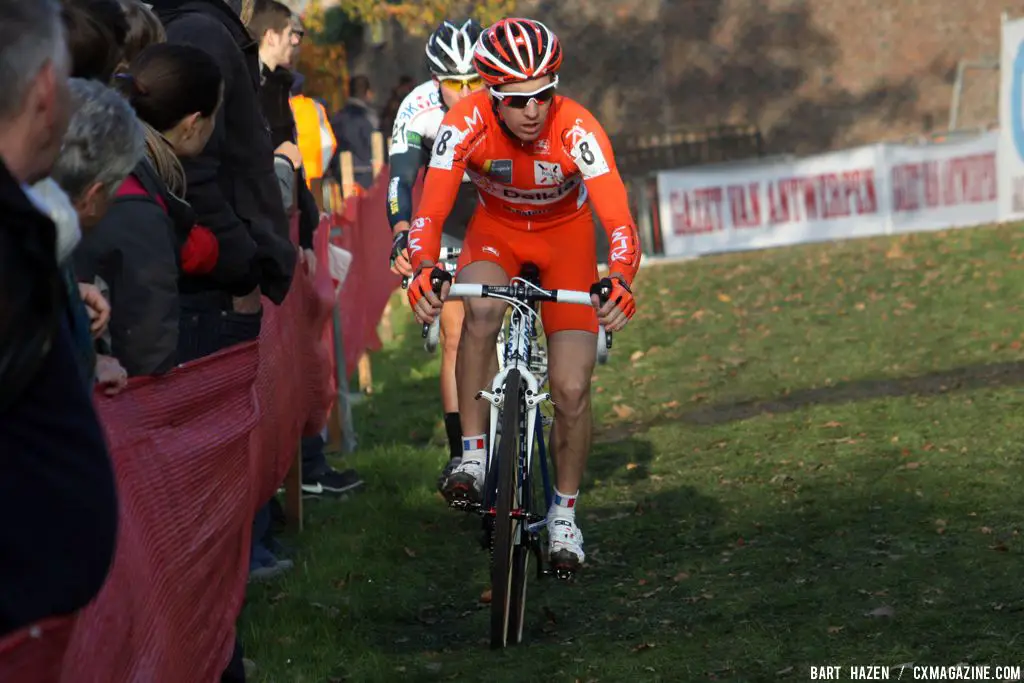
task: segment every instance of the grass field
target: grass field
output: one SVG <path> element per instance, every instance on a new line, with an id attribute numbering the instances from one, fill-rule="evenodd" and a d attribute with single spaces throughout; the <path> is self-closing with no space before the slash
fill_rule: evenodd
<path id="1" fill-rule="evenodd" d="M 722 256 L 643 270 L 636 288 L 641 311 L 595 379 L 596 442 L 578 513 L 587 544 L 588 565 L 575 584 L 531 583 L 526 645 L 500 653 L 487 649 L 487 557 L 477 544 L 478 522 L 448 511 L 432 487 L 445 455 L 437 397 L 437 360 L 426 357 L 403 309 L 395 316 L 398 339 L 374 358 L 375 394 L 356 410 L 361 449 L 347 461 L 366 477 L 366 490 L 347 501 L 310 501 L 306 532 L 289 539 L 298 548 L 296 572 L 277 584 L 252 589 L 240 632 L 264 682 L 370 681 L 594 681 L 809 680 L 811 665 L 864 665 L 1024 664 L 1024 585 L 1021 580 L 1024 514 L 1024 325 L 1024 230 L 1002 227 Z"/>

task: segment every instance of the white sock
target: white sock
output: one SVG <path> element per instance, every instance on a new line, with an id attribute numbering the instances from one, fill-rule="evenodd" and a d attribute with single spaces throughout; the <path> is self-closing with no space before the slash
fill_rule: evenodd
<path id="1" fill-rule="evenodd" d="M 553 501 L 548 513 L 549 520 L 560 519 L 574 522 L 575 518 L 575 506 L 579 492 L 578 491 L 570 495 L 561 492 L 556 488 L 554 491 Z"/>
<path id="2" fill-rule="evenodd" d="M 483 466 L 486 461 L 486 435 L 477 436 L 463 437 L 463 451 L 462 462 L 465 463 L 471 461 L 476 462 Z"/>

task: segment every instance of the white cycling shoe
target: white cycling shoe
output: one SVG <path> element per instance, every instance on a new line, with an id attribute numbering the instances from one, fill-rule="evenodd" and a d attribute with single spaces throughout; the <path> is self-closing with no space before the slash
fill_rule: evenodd
<path id="1" fill-rule="evenodd" d="M 559 575 L 570 575 L 576 572 L 584 562 L 585 558 L 583 547 L 583 535 L 573 520 L 553 519 L 548 523 L 549 547 L 549 559 L 552 569 Z"/>
<path id="2" fill-rule="evenodd" d="M 482 489 L 486 474 L 484 464 L 477 461 L 468 461 L 464 460 L 448 475 L 443 487 L 442 493 L 451 505 L 470 503 L 479 504 L 482 500 Z"/>

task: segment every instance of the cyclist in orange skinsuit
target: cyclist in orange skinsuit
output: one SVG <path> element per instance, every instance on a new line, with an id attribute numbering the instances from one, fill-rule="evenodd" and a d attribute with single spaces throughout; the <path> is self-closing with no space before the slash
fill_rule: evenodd
<path id="1" fill-rule="evenodd" d="M 439 313 L 447 285 L 439 298 L 431 291 L 430 278 L 444 273 L 433 269 L 440 247 L 441 230 L 466 172 L 477 187 L 481 201 L 467 231 L 457 277 L 459 283 L 503 285 L 518 274 L 525 261 L 538 265 L 542 287 L 588 291 L 597 279 L 594 226 L 587 200 L 592 204 L 610 239 L 610 277 L 602 281 L 612 292 L 604 307 L 594 296 L 594 310 L 567 304 L 542 304 L 541 314 L 548 344 L 549 378 L 556 414 L 552 439 L 557 475 L 554 501 L 549 512 L 549 556 L 555 568 L 576 570 L 584 560 L 582 537 L 575 520 L 575 504 L 591 441 L 590 381 L 595 361 L 597 324 L 612 332 L 621 329 L 636 310 L 630 286 L 639 266 L 641 248 L 606 133 L 584 106 L 555 94 L 563 52 L 555 35 L 541 23 L 525 19 L 506 19 L 485 30 L 477 44 L 474 63 L 490 89 L 467 97 L 446 115 L 436 138 L 421 203 L 408 238 L 414 277 L 407 294 L 419 322 L 431 322 Z M 465 300 L 465 319 L 456 367 L 463 438 L 463 460 L 444 485 L 445 496 L 479 501 L 483 484 L 488 406 L 474 398 L 495 373 L 494 346 L 507 304 L 489 299 Z"/>

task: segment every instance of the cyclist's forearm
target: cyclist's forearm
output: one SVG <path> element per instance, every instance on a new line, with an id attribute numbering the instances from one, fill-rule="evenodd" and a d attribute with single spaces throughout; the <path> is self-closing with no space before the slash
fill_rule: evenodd
<path id="1" fill-rule="evenodd" d="M 398 224 L 404 223 L 407 230 L 412 217 L 412 203 L 413 187 L 420 169 L 423 165 L 424 155 L 422 149 L 416 148 L 392 155 L 390 159 L 390 175 L 387 200 L 387 210 L 389 222 L 393 232 L 398 232 Z"/>

